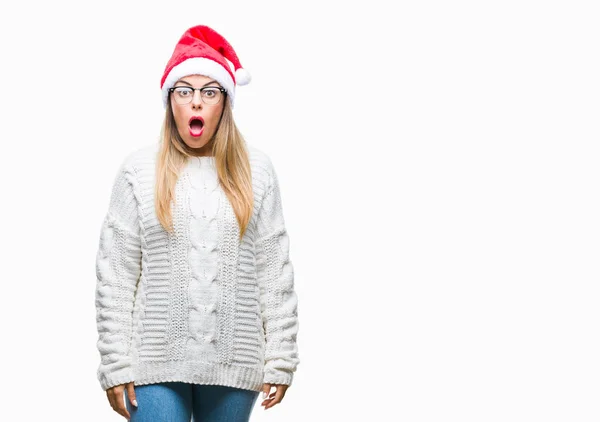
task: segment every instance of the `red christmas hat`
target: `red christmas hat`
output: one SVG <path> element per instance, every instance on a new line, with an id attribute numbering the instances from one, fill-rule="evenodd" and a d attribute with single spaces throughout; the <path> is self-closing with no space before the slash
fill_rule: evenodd
<path id="1" fill-rule="evenodd" d="M 161 78 L 161 85 L 163 104 L 165 108 L 168 100 L 168 89 L 173 87 L 180 78 L 194 74 L 199 74 L 213 78 L 226 90 L 233 108 L 235 93 L 235 85 L 247 85 L 251 79 L 251 75 L 242 67 L 233 47 L 218 33 L 208 26 L 200 25 L 188 29 L 179 40 Z M 235 72 L 232 71 L 227 59 L 233 64 Z"/>

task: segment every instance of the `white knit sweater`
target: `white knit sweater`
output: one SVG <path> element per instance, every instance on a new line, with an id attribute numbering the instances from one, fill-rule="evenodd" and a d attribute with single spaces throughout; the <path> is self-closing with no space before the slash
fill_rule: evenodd
<path id="1" fill-rule="evenodd" d="M 108 210 L 102 225 L 96 263 L 96 300 L 98 339 L 97 345 L 101 359 L 97 374 L 102 389 L 133 381 L 137 385 L 169 381 L 221 385 L 260 391 L 263 383 L 290 384 L 299 361 L 296 338 L 299 327 L 293 268 L 289 255 L 289 241 L 284 222 L 278 179 L 270 158 L 258 148 L 246 144 L 250 159 L 254 200 L 253 214 L 248 228 L 240 242 L 238 223 L 230 203 L 218 182 L 214 157 L 194 157 L 189 159 L 177 182 L 175 206 L 172 202 L 174 234 L 167 233 L 157 220 L 154 205 L 154 192 L 157 143 L 137 149 L 125 158 L 115 178 Z"/>

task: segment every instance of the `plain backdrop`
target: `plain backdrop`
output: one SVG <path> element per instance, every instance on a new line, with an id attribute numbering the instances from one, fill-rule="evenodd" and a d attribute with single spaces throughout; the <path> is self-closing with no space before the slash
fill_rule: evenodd
<path id="1" fill-rule="evenodd" d="M 252 78 L 250 85 L 238 87 L 234 116 L 246 140 L 269 154 L 279 175 L 298 298 L 300 366 L 282 404 L 266 411 L 257 404 L 251 421 L 487 421 L 598 421 L 600 417 L 600 285 L 599 114 L 600 110 L 599 7 L 594 1 L 335 1 L 269 2 L 191 1 L 13 2 L 0 5 L 1 154 L 1 305 L 2 421 L 124 421 L 112 410 L 95 376 L 99 361 L 94 302 L 96 250 L 114 176 L 123 158 L 134 149 L 157 141 L 163 112 L 159 79 L 178 39 L 191 25 L 208 24 L 229 39 Z"/>

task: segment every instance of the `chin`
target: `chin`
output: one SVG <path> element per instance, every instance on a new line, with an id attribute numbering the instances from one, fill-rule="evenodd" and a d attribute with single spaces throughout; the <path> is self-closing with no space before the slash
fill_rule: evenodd
<path id="1" fill-rule="evenodd" d="M 209 143 L 205 141 L 200 139 L 196 139 L 188 140 L 184 139 L 184 143 L 190 148 L 194 149 L 198 149 L 204 147 Z"/>
<path id="2" fill-rule="evenodd" d="M 196 142 L 186 142 L 187 146 L 190 148 L 197 149 L 202 148 L 206 146 L 206 143 Z"/>

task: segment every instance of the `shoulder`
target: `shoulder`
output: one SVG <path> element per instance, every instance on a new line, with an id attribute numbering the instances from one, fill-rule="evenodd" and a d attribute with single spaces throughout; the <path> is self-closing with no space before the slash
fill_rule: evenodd
<path id="1" fill-rule="evenodd" d="M 146 144 L 136 148 L 128 153 L 124 158 L 122 162 L 122 168 L 137 174 L 141 170 L 147 167 L 153 167 L 156 160 L 156 157 L 159 150 L 159 144 L 157 143 Z"/>
<path id="2" fill-rule="evenodd" d="M 266 152 L 260 148 L 252 144 L 247 143 L 246 146 L 251 164 L 251 165 L 258 166 L 269 167 L 272 165 L 270 156 Z"/>
<path id="3" fill-rule="evenodd" d="M 256 182 L 260 182 L 265 185 L 270 185 L 275 175 L 275 169 L 271 157 L 262 149 L 247 143 L 247 149 L 251 168 L 253 176 Z"/>

